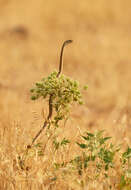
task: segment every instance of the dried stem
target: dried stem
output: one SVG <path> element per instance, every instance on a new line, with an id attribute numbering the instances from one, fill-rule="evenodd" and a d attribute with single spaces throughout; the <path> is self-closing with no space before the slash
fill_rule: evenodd
<path id="1" fill-rule="evenodd" d="M 51 117 L 52 117 L 53 109 L 52 103 L 53 99 L 53 94 L 51 94 L 49 98 L 49 112 L 48 116 L 43 125 L 43 126 L 36 135 L 33 139 L 32 142 L 31 147 L 33 145 L 36 140 L 39 136 L 50 121 Z M 60 55 L 59 70 L 57 76 L 58 77 L 59 77 L 62 71 L 63 56 L 63 53 L 64 47 L 70 43 L 72 43 L 72 40 L 68 40 L 64 42 L 62 46 Z"/>
<path id="2" fill-rule="evenodd" d="M 57 75 L 58 78 L 61 73 L 62 69 L 63 57 L 63 53 L 64 47 L 70 43 L 74 42 L 72 40 L 68 40 L 64 42 L 61 49 L 60 58 L 59 67 L 59 71 Z"/>

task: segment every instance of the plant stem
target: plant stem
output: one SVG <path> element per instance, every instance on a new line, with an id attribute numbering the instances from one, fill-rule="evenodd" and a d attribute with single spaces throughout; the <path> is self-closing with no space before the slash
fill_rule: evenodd
<path id="1" fill-rule="evenodd" d="M 59 67 L 59 71 L 57 75 L 58 78 L 61 73 L 62 69 L 63 56 L 63 53 L 64 47 L 70 43 L 74 42 L 72 40 L 68 40 L 64 42 L 61 49 L 60 58 Z"/>
<path id="2" fill-rule="evenodd" d="M 53 103 L 53 94 L 51 94 L 49 98 L 49 112 L 48 116 L 43 125 L 43 126 L 36 135 L 33 139 L 32 142 L 31 147 L 33 145 L 36 140 L 42 132 L 49 122 L 52 116 L 53 110 L 52 101 Z M 60 55 L 59 70 L 57 76 L 58 77 L 59 77 L 62 71 L 63 57 L 63 53 L 64 47 L 70 43 L 72 43 L 72 40 L 68 40 L 64 42 L 62 46 Z"/>

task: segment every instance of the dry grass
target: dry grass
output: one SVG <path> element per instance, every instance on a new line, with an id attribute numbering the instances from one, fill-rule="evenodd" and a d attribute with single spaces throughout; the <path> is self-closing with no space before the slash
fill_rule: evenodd
<path id="1" fill-rule="evenodd" d="M 33 1 L 1 0 L 0 5 L 0 101 L 0 189 L 5 190 L 19 189 L 24 190 L 29 189 L 33 190 L 42 189 L 61 189 L 66 189 L 75 190 L 80 189 L 79 185 L 75 185 L 72 180 L 74 176 L 72 176 L 63 181 L 60 170 L 58 173 L 59 179 L 57 183 L 50 181 L 53 172 L 51 167 L 54 156 L 51 147 L 50 139 L 45 151 L 45 156 L 40 158 L 36 155 L 27 159 L 26 164 L 29 168 L 21 169 L 19 165 L 18 155 L 22 155 L 25 150 L 26 145 L 30 143 L 32 139 L 42 124 L 47 111 L 46 106 L 40 101 L 34 103 L 30 99 L 29 90 L 34 82 L 45 76 L 58 67 L 59 53 L 62 42 L 67 39 L 71 39 L 75 42 L 66 49 L 64 59 L 64 73 L 69 76 L 78 80 L 83 84 L 89 84 L 88 94 L 84 96 L 86 103 L 84 107 L 78 107 L 72 110 L 72 114 L 73 120 L 68 122 L 66 127 L 62 126 L 58 133 L 61 139 L 63 135 L 75 142 L 79 134 L 79 129 L 82 131 L 88 130 L 93 131 L 96 129 L 106 129 L 106 133 L 113 137 L 113 141 L 118 144 L 121 142 L 131 144 L 131 87 L 130 83 L 131 79 L 131 56 L 130 51 L 131 47 L 130 42 L 131 38 L 130 33 L 131 29 L 130 22 L 131 15 L 130 11 L 131 1 L 113 0 L 108 1 L 100 0 L 84 0 L 80 2 L 75 0 L 65 1 L 56 0 L 42 1 L 44 0 Z M 55 159 L 63 159 L 67 160 L 72 156 L 78 153 L 72 142 L 68 150 L 65 150 L 57 155 L 55 155 Z M 47 139 L 44 133 L 39 140 L 46 144 Z M 102 189 L 100 183 L 90 189 L 97 188 Z M 64 158 L 60 158 L 62 154 Z M 85 187 L 85 190 L 90 188 Z"/>

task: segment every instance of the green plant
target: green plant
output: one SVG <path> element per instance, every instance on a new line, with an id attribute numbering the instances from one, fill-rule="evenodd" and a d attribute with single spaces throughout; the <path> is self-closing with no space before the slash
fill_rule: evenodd
<path id="1" fill-rule="evenodd" d="M 121 160 L 122 174 L 119 186 L 120 188 L 120 190 L 127 189 L 125 190 L 130 190 L 131 188 L 131 148 L 128 146 L 126 151 L 122 153 Z"/>
<path id="2" fill-rule="evenodd" d="M 110 189 L 115 188 L 121 190 L 130 190 L 131 186 L 131 165 L 130 161 L 131 157 L 131 149 L 129 146 L 125 152 L 121 152 L 121 145 L 115 145 L 110 142 L 111 138 L 112 137 L 104 136 L 104 131 L 103 130 L 101 131 L 97 131 L 93 133 L 87 132 L 80 136 L 79 141 L 81 142 L 76 142 L 77 145 L 79 150 L 79 154 L 77 154 L 74 158 L 69 161 L 65 163 L 63 162 L 59 163 L 61 162 L 54 163 L 54 166 L 56 170 L 63 168 L 64 173 L 63 174 L 64 176 L 68 175 L 72 176 L 76 176 L 73 178 L 80 186 L 83 190 L 83 187 L 97 181 L 98 181 L 99 184 L 101 180 L 105 183 L 106 183 L 108 188 Z M 119 164 L 120 169 L 119 178 L 116 174 L 118 173 L 118 162 Z M 113 177 L 115 182 L 113 187 L 111 180 Z M 61 143 L 57 144 L 58 145 Z"/>
<path id="3" fill-rule="evenodd" d="M 62 67 L 62 60 L 64 47 L 68 44 L 72 42 L 71 40 L 68 40 L 63 43 L 61 50 L 59 67 L 59 71 L 57 73 L 56 71 L 52 72 L 49 76 L 44 78 L 39 82 L 36 83 L 34 88 L 31 89 L 31 95 L 32 93 L 31 99 L 34 100 L 35 100 L 42 97 L 44 99 L 48 100 L 49 109 L 49 113 L 43 125 L 43 126 L 33 139 L 32 144 L 33 145 L 36 140 L 42 132 L 46 126 L 50 127 L 50 125 L 55 125 L 53 126 L 58 127 L 58 125 L 59 121 L 60 121 L 67 118 L 70 110 L 70 108 L 73 102 L 78 102 L 76 103 L 82 104 L 82 97 L 79 88 L 79 84 L 77 81 L 73 80 L 66 76 L 62 74 L 61 75 Z M 52 117 L 53 115 L 53 119 Z"/>
<path id="4" fill-rule="evenodd" d="M 81 174 L 84 170 L 84 169 L 88 168 L 93 164 L 95 168 L 94 173 L 94 177 L 98 177 L 102 170 L 106 178 L 108 175 L 108 171 L 109 169 L 114 167 L 114 159 L 116 152 L 120 151 L 119 150 L 119 147 L 114 146 L 112 143 L 107 143 L 107 141 L 112 137 L 103 137 L 103 131 L 98 131 L 93 134 L 93 133 L 86 132 L 84 136 L 81 136 L 81 138 L 85 141 L 81 143 L 77 142 L 77 145 L 81 148 L 82 152 L 82 155 L 78 157 L 77 156 L 74 160 L 70 161 L 75 164 L 78 169 L 78 173 Z M 78 167 L 77 165 L 78 163 Z"/>

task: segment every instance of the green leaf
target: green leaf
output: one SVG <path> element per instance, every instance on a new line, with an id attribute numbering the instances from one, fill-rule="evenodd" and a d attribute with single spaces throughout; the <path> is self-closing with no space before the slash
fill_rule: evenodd
<path id="1" fill-rule="evenodd" d="M 60 164 L 58 163 L 54 163 L 55 168 L 58 169 L 60 168 Z"/>
<path id="2" fill-rule="evenodd" d="M 30 89 L 30 91 L 32 94 L 35 90 L 36 89 Z"/>
<path id="3" fill-rule="evenodd" d="M 33 146 L 37 147 L 42 147 L 42 143 L 38 143 Z"/>
<path id="4" fill-rule="evenodd" d="M 61 145 L 65 145 L 71 142 L 69 140 L 64 138 L 61 142 Z"/>
<path id="5" fill-rule="evenodd" d="M 87 132 L 87 135 L 91 137 L 94 137 L 94 134 Z"/>
<path id="6" fill-rule="evenodd" d="M 59 148 L 60 143 L 55 140 L 53 142 L 54 145 L 56 150 Z"/>
<path id="7" fill-rule="evenodd" d="M 108 178 L 108 174 L 106 173 L 104 173 L 105 177 Z"/>
<path id="8" fill-rule="evenodd" d="M 104 138 L 100 138 L 99 141 L 101 145 L 105 143 L 105 141 L 106 141 L 112 138 L 113 137 L 106 137 Z"/>
<path id="9" fill-rule="evenodd" d="M 90 139 L 89 137 L 83 136 L 82 137 L 83 139 L 87 141 L 91 140 Z"/>
<path id="10" fill-rule="evenodd" d="M 107 163 L 105 166 L 105 167 L 106 172 L 109 168 L 109 165 Z"/>
<path id="11" fill-rule="evenodd" d="M 131 148 L 129 146 L 127 149 L 122 155 L 123 158 L 127 159 L 131 158 Z"/>
<path id="12" fill-rule="evenodd" d="M 57 177 L 55 177 L 51 178 L 52 181 L 56 181 L 57 179 Z"/>
<path id="13" fill-rule="evenodd" d="M 87 90 L 88 89 L 88 85 L 85 85 L 84 88 L 84 90 Z"/>
<path id="14" fill-rule="evenodd" d="M 125 176 L 123 174 L 121 177 L 120 183 L 120 187 L 124 187 L 126 184 Z"/>
<path id="15" fill-rule="evenodd" d="M 37 99 L 36 96 L 31 96 L 31 100 L 36 100 Z"/>
<path id="16" fill-rule="evenodd" d="M 93 155 L 90 157 L 92 161 L 95 161 L 96 157 L 95 154 L 93 157 Z"/>
<path id="17" fill-rule="evenodd" d="M 81 144 L 77 142 L 77 145 L 81 146 L 80 147 L 80 148 L 84 149 L 88 147 L 86 144 L 82 144 L 81 142 Z"/>

